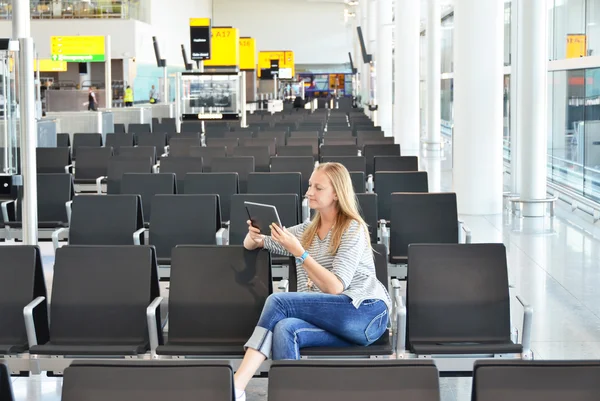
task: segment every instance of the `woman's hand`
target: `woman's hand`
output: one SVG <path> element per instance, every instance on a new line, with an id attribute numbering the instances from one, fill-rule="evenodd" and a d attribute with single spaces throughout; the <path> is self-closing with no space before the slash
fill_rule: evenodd
<path id="1" fill-rule="evenodd" d="M 284 227 L 283 229 L 276 224 L 271 224 L 270 226 L 272 239 L 276 241 L 295 257 L 300 257 L 305 251 L 301 244 L 299 240 Z"/>
<path id="2" fill-rule="evenodd" d="M 251 250 L 264 246 L 264 235 L 261 234 L 259 229 L 253 226 L 252 227 L 252 223 L 249 219 L 247 222 L 248 226 L 248 233 L 244 242 L 245 248 Z"/>

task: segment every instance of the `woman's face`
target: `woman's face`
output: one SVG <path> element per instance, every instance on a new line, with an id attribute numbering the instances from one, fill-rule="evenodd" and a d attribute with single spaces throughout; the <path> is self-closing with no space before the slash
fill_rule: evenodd
<path id="1" fill-rule="evenodd" d="M 309 205 L 311 209 L 322 211 L 334 207 L 337 201 L 337 196 L 329 179 L 323 172 L 318 171 L 314 171 L 310 178 L 308 192 L 307 190 L 306 196 L 309 201 Z"/>

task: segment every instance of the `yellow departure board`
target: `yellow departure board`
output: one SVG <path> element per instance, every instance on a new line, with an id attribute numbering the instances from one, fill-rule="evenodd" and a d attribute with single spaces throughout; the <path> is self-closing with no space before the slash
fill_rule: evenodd
<path id="1" fill-rule="evenodd" d="M 257 62 L 256 61 L 256 42 L 254 38 L 242 37 L 240 40 L 240 70 L 255 70 Z"/>
<path id="2" fill-rule="evenodd" d="M 212 27 L 211 44 L 211 59 L 204 61 L 204 66 L 223 67 L 238 67 L 240 64 L 240 52 L 239 33 L 237 28 L 225 27 Z"/>
<path id="3" fill-rule="evenodd" d="M 105 36 L 51 36 L 51 59 L 54 61 L 79 62 L 105 62 Z"/>
<path id="4" fill-rule="evenodd" d="M 261 69 L 266 69 L 270 68 L 271 64 L 271 60 L 279 60 L 279 69 L 291 69 L 291 77 L 295 76 L 295 70 L 294 51 L 285 50 L 283 51 L 260 51 L 258 54 L 258 77 L 261 78 Z"/>

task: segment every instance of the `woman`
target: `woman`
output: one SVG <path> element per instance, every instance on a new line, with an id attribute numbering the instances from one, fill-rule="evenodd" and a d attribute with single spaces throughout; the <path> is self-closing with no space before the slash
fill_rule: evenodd
<path id="1" fill-rule="evenodd" d="M 296 257 L 298 283 L 298 292 L 273 294 L 267 299 L 255 331 L 246 344 L 246 354 L 235 376 L 236 400 L 245 400 L 245 387 L 265 359 L 271 356 L 273 360 L 290 359 L 299 359 L 299 349 L 306 347 L 342 347 L 354 345 L 367 346 L 378 340 L 387 328 L 391 302 L 385 286 L 376 278 L 373 253 L 370 244 L 369 231 L 358 210 L 356 198 L 348 171 L 340 163 L 325 163 L 318 166 L 312 174 L 306 195 L 315 214 L 312 221 L 286 229 L 271 224 L 271 236 L 263 236 L 248 220 L 249 231 L 244 241 L 244 248 L 251 250 L 263 247 L 273 253 Z"/>
<path id="2" fill-rule="evenodd" d="M 93 87 L 91 87 L 89 88 L 88 97 L 88 111 L 97 111 L 97 104 L 96 95 Z"/>

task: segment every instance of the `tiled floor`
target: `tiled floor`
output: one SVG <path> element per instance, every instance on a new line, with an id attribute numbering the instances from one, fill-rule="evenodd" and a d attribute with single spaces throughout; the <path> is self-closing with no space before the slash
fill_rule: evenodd
<path id="1" fill-rule="evenodd" d="M 504 242 L 508 250 L 509 272 L 513 293 L 522 295 L 534 308 L 533 347 L 536 359 L 600 359 L 600 265 L 600 229 L 582 221 L 568 211 L 558 208 L 556 219 L 516 219 L 501 215 L 477 217 L 467 216 L 462 217 L 473 231 L 473 242 Z M 16 378 L 13 382 L 15 395 L 18 401 L 52 401 L 60 399 L 61 379 L 37 377 L 33 378 Z M 443 401 L 465 401 L 470 399 L 471 378 L 442 378 L 441 383 Z M 451 189 L 451 174 L 447 168 L 448 160 L 430 160 L 425 167 L 433 173 L 431 188 Z M 266 400 L 267 379 L 254 379 L 248 390 L 248 401 Z M 42 246 L 46 275 L 50 285 L 53 259 L 51 245 L 45 242 Z M 516 302 L 513 306 L 513 322 L 518 328 L 521 323 L 522 310 Z"/>

